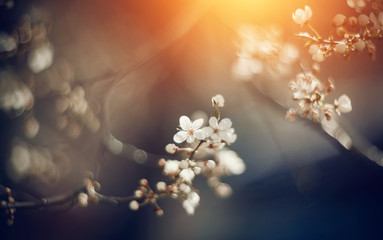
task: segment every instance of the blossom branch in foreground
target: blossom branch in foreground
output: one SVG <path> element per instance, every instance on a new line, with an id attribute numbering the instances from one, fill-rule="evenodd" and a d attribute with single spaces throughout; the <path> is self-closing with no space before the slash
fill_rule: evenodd
<path id="1" fill-rule="evenodd" d="M 216 194 L 221 197 L 226 197 L 230 195 L 232 191 L 230 186 L 220 181 L 220 178 L 226 175 L 237 174 L 241 174 L 246 169 L 242 159 L 234 152 L 227 149 L 227 146 L 235 142 L 237 136 L 232 126 L 231 120 L 227 118 L 221 119 L 220 108 L 224 107 L 224 99 L 221 95 L 217 95 L 212 98 L 212 116 L 209 121 L 209 126 L 203 127 L 203 119 L 199 119 L 192 121 L 188 116 L 181 116 L 179 120 L 179 125 L 178 132 L 174 135 L 173 139 L 175 143 L 180 144 L 186 141 L 190 146 L 180 147 L 173 143 L 169 143 L 165 148 L 168 153 L 181 155 L 181 160 L 167 159 L 163 158 L 159 160 L 159 164 L 163 169 L 163 174 L 169 177 L 170 182 L 166 183 L 162 181 L 156 183 L 156 191 L 151 189 L 147 181 L 143 181 L 139 187 L 135 192 L 135 195 L 140 198 L 140 201 L 134 200 L 130 203 L 131 210 L 137 210 L 141 207 L 147 204 L 154 204 L 156 215 L 162 215 L 163 211 L 157 203 L 157 199 L 168 196 L 181 201 L 184 208 L 189 215 L 193 215 L 199 203 L 200 199 L 197 189 L 193 186 L 192 182 L 197 175 L 204 175 L 207 179 L 209 185 L 214 189 Z M 197 153 L 203 155 L 196 158 Z M 213 155 L 214 160 L 208 158 Z"/>
<path id="2" fill-rule="evenodd" d="M 158 204 L 158 200 L 168 197 L 181 201 L 184 208 L 189 215 L 193 215 L 199 203 L 200 199 L 198 190 L 191 184 L 196 175 L 205 175 L 210 186 L 214 189 L 216 194 L 221 197 L 226 197 L 230 195 L 232 191 L 229 185 L 220 181 L 220 178 L 227 175 L 237 175 L 243 173 L 245 169 L 245 165 L 243 161 L 234 151 L 230 150 L 226 147 L 235 141 L 237 136 L 232 126 L 231 120 L 227 118 L 220 120 L 220 110 L 224 105 L 224 98 L 220 95 L 212 97 L 212 116 L 209 121 L 209 125 L 202 128 L 204 120 L 200 119 L 192 122 L 188 117 L 184 116 L 180 117 L 180 127 L 179 132 L 175 134 L 174 139 L 177 144 L 186 141 L 191 147 L 179 147 L 174 144 L 169 144 L 165 147 L 167 152 L 173 154 L 178 153 L 185 156 L 181 156 L 182 160 L 166 160 L 163 158 L 159 160 L 159 164 L 163 169 L 163 174 L 169 177 L 169 184 L 163 181 L 157 182 L 154 189 L 150 187 L 148 180 L 140 179 L 138 187 L 131 196 L 124 197 L 110 196 L 106 196 L 100 193 L 100 185 L 94 178 L 93 174 L 88 174 L 84 181 L 84 186 L 69 194 L 48 198 L 43 198 L 32 201 L 16 201 L 12 195 L 11 190 L 5 187 L 1 187 L 0 195 L 1 199 L 0 209 L 4 210 L 8 217 L 8 223 L 12 224 L 14 220 L 14 214 L 17 209 L 48 209 L 54 207 L 69 205 L 71 207 L 75 205 L 86 207 L 90 204 L 103 203 L 117 205 L 129 205 L 131 210 L 137 210 L 146 205 L 153 205 L 157 215 L 161 216 L 165 213 Z M 197 153 L 204 153 L 204 156 L 194 157 Z M 207 159 L 207 156 L 213 156 L 214 160 Z M 198 145 L 195 139 L 199 139 Z"/>

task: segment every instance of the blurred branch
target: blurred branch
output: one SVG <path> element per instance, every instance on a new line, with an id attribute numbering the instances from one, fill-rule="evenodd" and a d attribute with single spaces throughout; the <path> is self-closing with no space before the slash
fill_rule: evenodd
<path id="1" fill-rule="evenodd" d="M 86 187 L 83 187 L 71 193 L 66 195 L 60 195 L 48 198 L 41 198 L 40 200 L 32 201 L 16 201 L 12 202 L 2 201 L 0 207 L 0 209 L 40 209 L 53 207 L 57 206 L 61 206 L 70 203 L 74 206 L 77 202 L 77 198 L 80 193 L 87 193 Z M 96 191 L 95 196 L 97 198 L 97 202 L 101 203 L 110 204 L 128 204 L 132 200 L 137 199 L 135 195 L 124 197 L 110 196 L 106 196 L 97 192 Z M 1 190 L 8 189 L 5 187 L 0 185 Z"/>

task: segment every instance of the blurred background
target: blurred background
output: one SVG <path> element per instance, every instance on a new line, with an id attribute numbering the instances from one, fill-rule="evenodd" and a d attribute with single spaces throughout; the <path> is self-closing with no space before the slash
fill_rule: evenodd
<path id="1" fill-rule="evenodd" d="M 99 0 L 67 1 L 20 1 L 0 0 L 0 141 L 1 147 L 0 184 L 11 188 L 16 198 L 25 200 L 68 193 L 81 186 L 85 171 L 93 171 L 102 187 L 101 192 L 106 195 L 127 196 L 132 194 L 140 178 L 148 178 L 150 183 L 165 179 L 156 163 L 161 156 L 166 156 L 165 145 L 171 142 L 181 115 L 191 116 L 198 111 L 211 112 L 211 96 L 222 94 L 227 102 L 221 114 L 231 119 L 238 135 L 238 141 L 231 146 L 245 161 L 247 168 L 245 174 L 224 178 L 233 187 L 233 195 L 226 199 L 217 198 L 201 177 L 193 183 L 201 192 L 201 201 L 194 217 L 187 216 L 180 202 L 168 198 L 159 202 L 166 214 L 159 219 L 148 206 L 134 213 L 128 206 L 91 205 L 86 208 L 76 207 L 69 210 L 16 210 L 14 226 L 6 226 L 6 217 L 1 218 L 0 239 L 308 239 L 383 239 L 383 168 L 353 151 L 348 151 L 308 121 L 288 122 L 285 118 L 286 110 L 274 103 L 272 98 L 292 107 L 291 93 L 287 86 L 300 70 L 297 60 L 311 58 L 303 48 L 304 41 L 293 35 L 304 30 L 292 21 L 291 13 L 309 4 L 313 11 L 312 25 L 326 37 L 331 30 L 331 19 L 337 14 L 356 15 L 343 0 L 335 1 L 194 0 L 103 1 Z M 329 97 L 331 101 L 345 93 L 352 99 L 353 111 L 342 116 L 350 128 L 379 148 L 383 149 L 382 70 L 383 46 L 377 44 L 377 60 L 370 60 L 367 53 L 354 54 L 347 60 L 333 55 L 321 64 L 320 78 L 325 80 L 331 75 L 335 80 L 336 90 Z M 291 50 L 287 55 L 291 62 L 282 59 L 283 66 L 268 60 L 267 56 L 260 61 L 259 73 L 250 77 L 265 94 L 251 88 L 235 70 L 241 38 L 241 30 L 250 28 L 259 36 L 265 36 L 278 51 Z M 263 38 L 253 44 L 263 50 L 268 47 Z"/>

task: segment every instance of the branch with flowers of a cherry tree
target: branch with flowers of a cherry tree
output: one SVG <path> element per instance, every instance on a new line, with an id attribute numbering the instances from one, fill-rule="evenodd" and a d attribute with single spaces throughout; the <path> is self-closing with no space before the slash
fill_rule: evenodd
<path id="1" fill-rule="evenodd" d="M 100 183 L 96 181 L 93 174 L 88 174 L 84 180 L 84 186 L 70 194 L 32 201 L 16 201 L 12 196 L 11 189 L 3 187 L 3 194 L 0 209 L 4 209 L 8 217 L 8 223 L 13 224 L 15 210 L 28 208 L 37 209 L 51 208 L 57 206 L 78 205 L 86 208 L 91 203 L 128 204 L 131 210 L 137 210 L 146 205 L 153 205 L 156 215 L 162 216 L 164 212 L 157 200 L 167 197 L 181 201 L 184 208 L 188 215 L 193 215 L 200 201 L 200 196 L 197 188 L 193 186 L 193 181 L 196 176 L 201 175 L 205 177 L 209 185 L 214 191 L 218 197 L 227 197 L 231 195 L 232 189 L 228 184 L 221 182 L 221 178 L 228 175 L 238 175 L 243 173 L 246 167 L 242 159 L 233 151 L 227 148 L 238 139 L 229 117 L 221 119 L 220 109 L 224 106 L 224 99 L 222 95 L 217 95 L 212 98 L 212 114 L 207 126 L 203 126 L 205 120 L 199 119 L 192 121 L 188 116 L 181 116 L 179 120 L 179 128 L 173 139 L 175 143 L 180 144 L 186 141 L 187 145 L 180 147 L 173 143 L 169 143 L 165 148 L 168 153 L 178 155 L 181 160 L 161 158 L 158 163 L 164 175 L 169 177 L 169 182 L 160 181 L 155 184 L 155 189 L 151 188 L 147 179 L 140 179 L 138 187 L 131 196 L 124 197 L 106 196 L 100 193 Z"/>
<path id="2" fill-rule="evenodd" d="M 343 14 L 338 14 L 333 18 L 332 22 L 339 39 L 331 35 L 324 39 L 310 23 L 313 13 L 310 7 L 306 6 L 302 9 L 297 9 L 292 15 L 293 21 L 302 27 L 307 27 L 311 32 L 302 32 L 295 35 L 307 40 L 304 46 L 311 56 L 314 63 L 308 68 L 306 60 L 299 60 L 299 52 L 290 44 L 284 42 L 276 30 L 271 28 L 265 28 L 261 30 L 259 28 L 246 26 L 239 29 L 240 42 L 238 45 L 238 58 L 233 67 L 233 71 L 236 78 L 244 81 L 247 89 L 253 94 L 260 95 L 270 100 L 272 104 L 287 110 L 285 117 L 289 120 L 295 120 L 298 116 L 313 122 L 313 128 L 326 133 L 325 136 L 335 139 L 335 144 L 339 143 L 343 147 L 356 153 L 383 166 L 382 158 L 383 154 L 379 149 L 362 136 L 344 119 L 338 118 L 342 114 L 352 112 L 352 103 L 347 94 L 343 94 L 332 102 L 326 101 L 327 96 L 335 90 L 335 80 L 330 76 L 324 81 L 320 80 L 321 62 L 331 55 L 337 55 L 348 59 L 352 52 L 361 52 L 367 49 L 371 58 L 375 60 L 376 50 L 375 41 L 382 38 L 383 12 L 382 1 L 347 0 L 348 7 L 354 8 L 359 15 L 346 18 Z M 296 103 L 293 107 L 271 92 L 266 90 L 262 86 L 260 79 L 264 78 L 269 80 L 282 79 L 292 74 L 292 67 L 297 61 L 302 71 L 287 85 L 292 92 L 292 100 Z M 366 9 L 372 11 L 367 15 L 360 12 Z M 270 84 L 275 84 L 272 80 Z"/>

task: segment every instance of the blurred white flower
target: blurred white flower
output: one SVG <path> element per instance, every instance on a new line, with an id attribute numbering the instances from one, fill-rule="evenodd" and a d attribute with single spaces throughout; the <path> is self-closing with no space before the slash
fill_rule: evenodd
<path id="1" fill-rule="evenodd" d="M 29 67 L 33 73 L 38 73 L 50 67 L 53 61 L 54 49 L 52 44 L 48 43 L 46 43 L 40 47 L 31 51 L 28 57 L 28 63 Z"/>
<path id="2" fill-rule="evenodd" d="M 304 10 L 300 9 L 297 9 L 292 15 L 294 22 L 301 25 L 305 24 L 308 20 L 310 20 L 312 16 L 312 11 L 310 7 L 309 6 L 305 6 Z"/>
<path id="3" fill-rule="evenodd" d="M 366 3 L 365 0 L 347 0 L 347 4 L 350 8 L 354 8 L 358 13 L 362 11 L 361 10 L 365 7 L 366 7 Z"/>
<path id="4" fill-rule="evenodd" d="M 12 37 L 5 33 L 1 32 L 0 35 L 0 52 L 9 52 L 15 50 L 17 46 L 16 40 Z"/>
<path id="5" fill-rule="evenodd" d="M 275 80 L 281 79 L 284 76 L 290 74 L 293 68 L 293 64 L 297 59 L 299 55 L 298 49 L 294 46 L 288 43 L 285 43 L 282 37 L 282 30 L 280 27 L 276 26 L 263 27 L 249 26 L 244 25 L 239 28 L 238 33 L 240 37 L 240 41 L 237 45 L 239 50 L 237 54 L 238 58 L 233 65 L 232 70 L 235 79 L 245 81 L 252 80 L 254 75 L 263 75 L 270 79 Z"/>
<path id="6" fill-rule="evenodd" d="M 225 198 L 229 197 L 232 193 L 232 189 L 230 185 L 223 183 L 219 183 L 214 186 L 215 193 L 218 197 Z"/>
<path id="7" fill-rule="evenodd" d="M 346 17 L 342 14 L 337 14 L 333 19 L 332 21 L 335 26 L 338 27 L 344 24 L 344 23 L 346 19 Z"/>
<path id="8" fill-rule="evenodd" d="M 360 39 L 355 43 L 354 44 L 355 49 L 357 49 L 359 51 L 363 51 L 366 46 L 365 40 L 364 42 L 362 39 Z"/>
<path id="9" fill-rule="evenodd" d="M 203 119 L 198 119 L 194 121 L 192 121 L 186 116 L 181 116 L 179 120 L 181 130 L 176 133 L 173 138 L 173 140 L 177 143 L 181 143 L 185 141 L 186 139 L 187 143 L 192 143 L 196 140 L 194 139 L 202 140 L 205 138 L 204 134 L 204 130 L 200 129 L 203 123 Z"/>
<path id="10" fill-rule="evenodd" d="M 165 162 L 164 171 L 167 175 L 174 175 L 178 174 L 179 170 L 180 170 L 179 167 L 180 161 L 176 160 L 168 160 Z"/>
<path id="11" fill-rule="evenodd" d="M 237 153 L 231 150 L 224 150 L 217 153 L 216 156 L 218 164 L 217 165 L 225 170 L 227 174 L 232 174 L 237 175 L 241 174 L 245 171 L 246 167 L 243 160 L 237 155 Z"/>
<path id="12" fill-rule="evenodd" d="M 358 21 L 359 25 L 363 27 L 368 25 L 370 20 L 368 16 L 364 14 L 360 14 L 358 17 Z"/>
<path id="13" fill-rule="evenodd" d="M 351 111 L 352 111 L 352 107 L 350 98 L 345 94 L 344 94 L 334 101 L 334 105 L 338 114 L 340 115 L 340 113 L 347 113 Z"/>
<path id="14" fill-rule="evenodd" d="M 253 74 L 258 74 L 262 72 L 263 70 L 263 66 L 262 62 L 256 59 L 248 57 L 240 57 L 233 66 L 233 72 L 236 78 L 242 80 L 250 80 Z"/>
<path id="15" fill-rule="evenodd" d="M 344 54 L 346 52 L 347 48 L 346 44 L 342 42 L 338 44 L 337 44 L 335 48 L 335 51 L 340 54 Z"/>
<path id="16" fill-rule="evenodd" d="M 88 205 L 88 195 L 84 193 L 80 193 L 77 197 L 78 203 L 81 207 L 87 207 Z"/>
<path id="17" fill-rule="evenodd" d="M 198 206 L 200 200 L 200 196 L 195 192 L 191 192 L 187 195 L 187 199 L 183 201 L 183 206 L 186 211 L 188 215 L 194 215 L 196 207 Z"/>
<path id="18" fill-rule="evenodd" d="M 183 179 L 185 182 L 190 183 L 194 179 L 195 175 L 194 171 L 192 169 L 188 168 L 187 169 L 183 169 L 180 173 L 179 175 L 181 179 Z"/>
<path id="19" fill-rule="evenodd" d="M 318 45 L 314 44 L 310 46 L 309 51 L 308 51 L 311 56 L 312 54 L 312 59 L 316 62 L 323 62 L 325 59 L 323 51 L 322 51 Z"/>
<path id="20" fill-rule="evenodd" d="M 374 28 L 378 30 L 383 30 L 383 11 L 381 11 L 380 13 L 379 11 L 378 19 L 372 11 L 370 14 L 370 19 L 373 24 L 374 24 Z"/>

